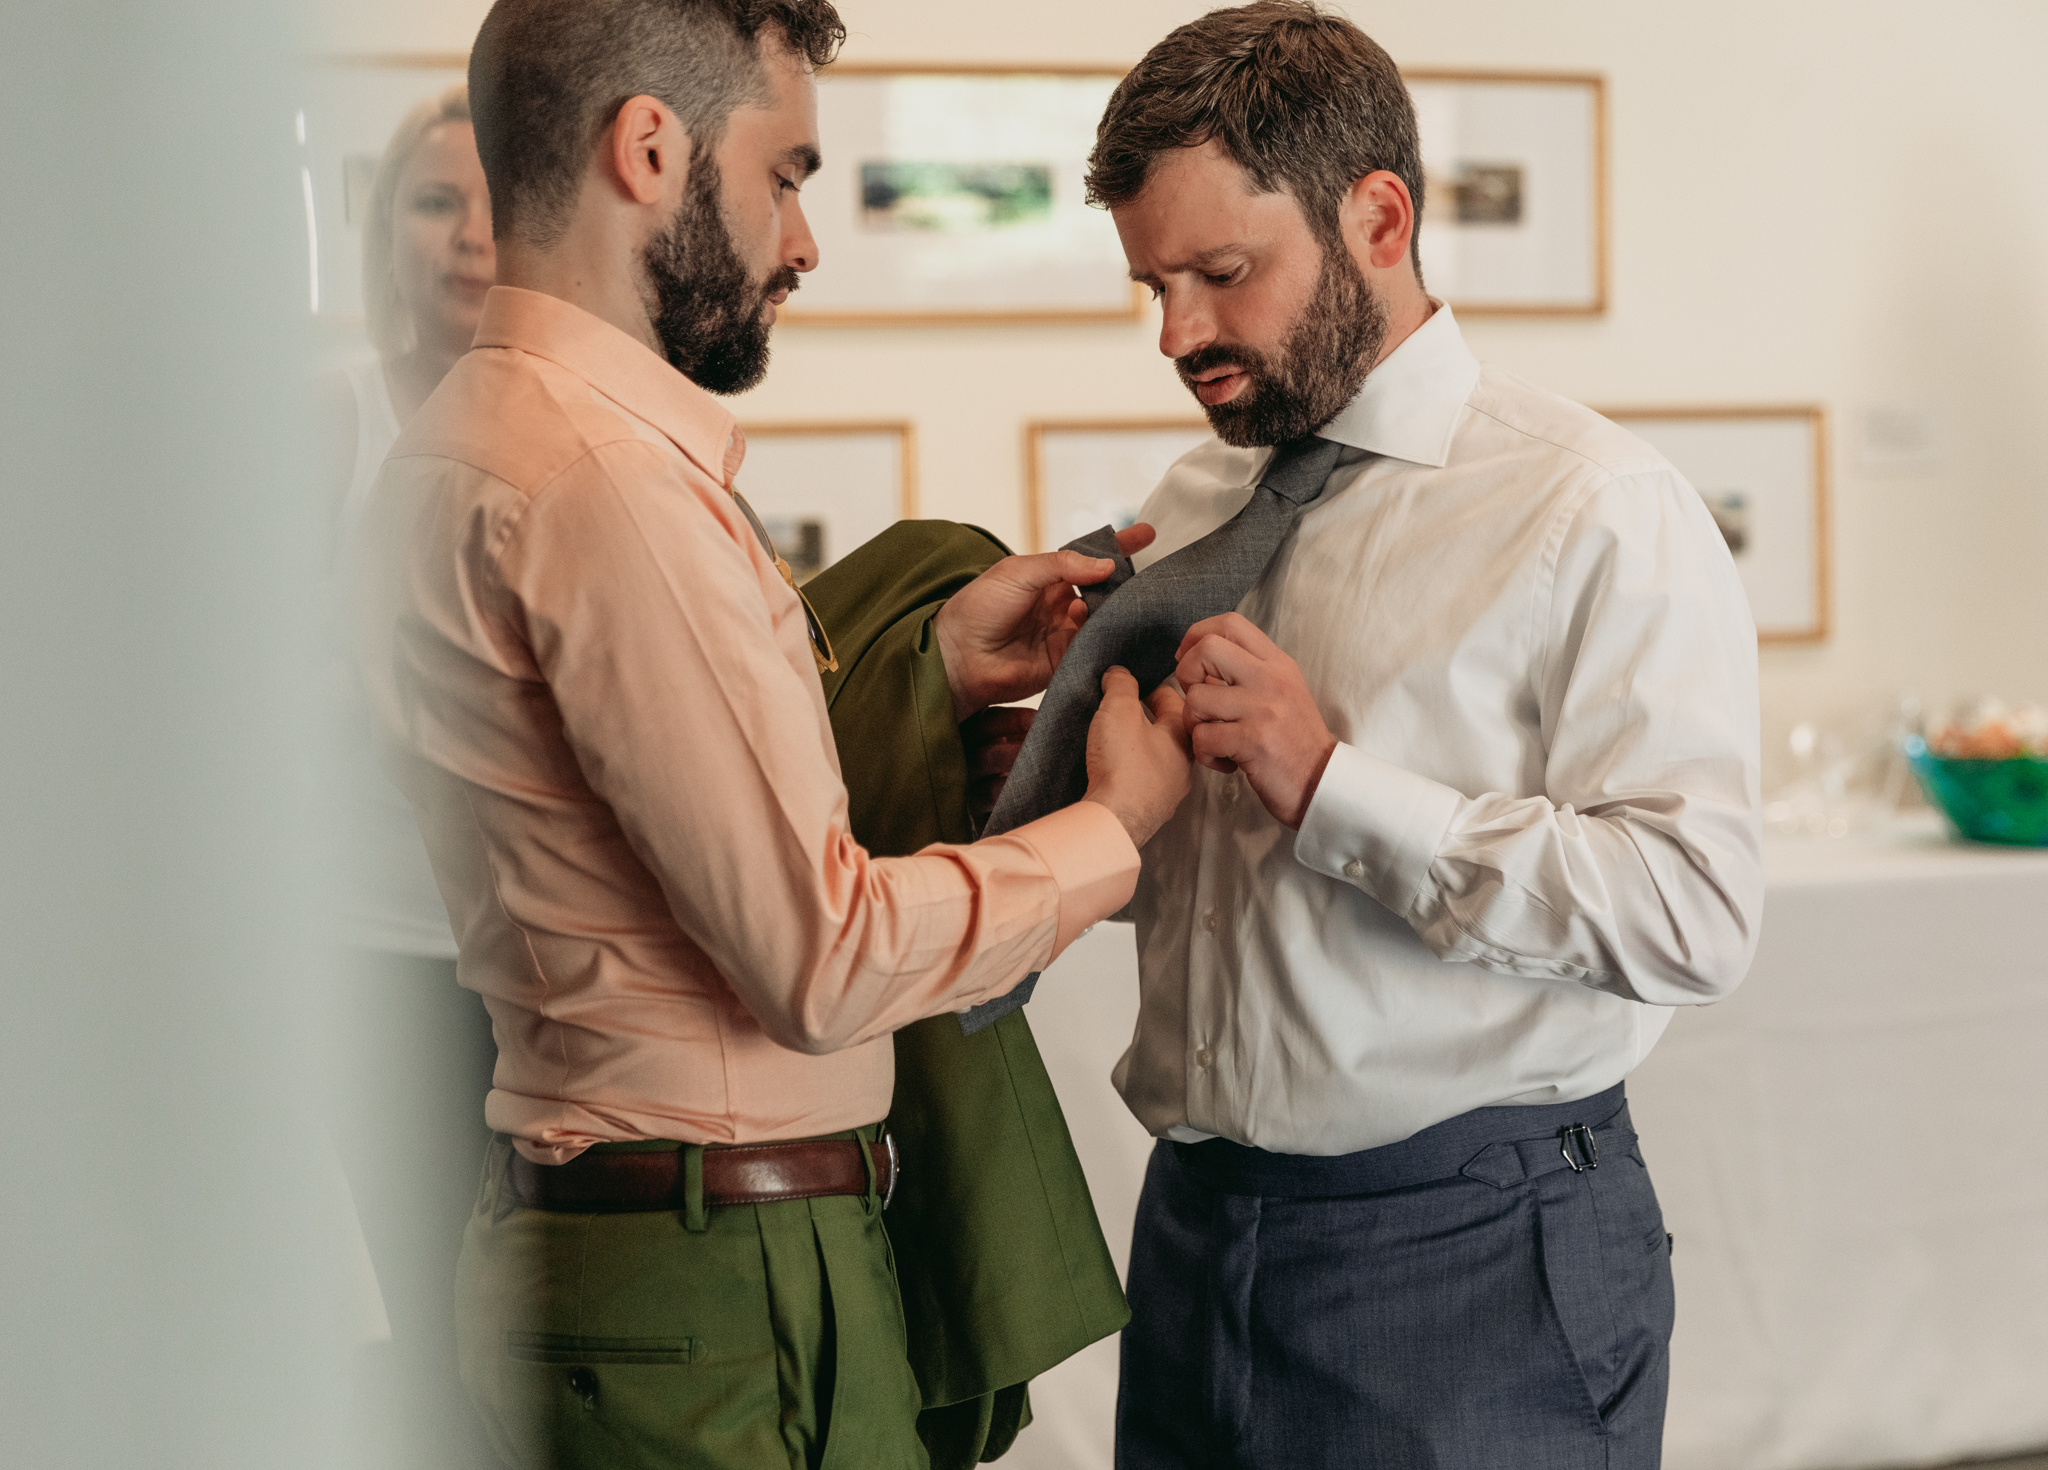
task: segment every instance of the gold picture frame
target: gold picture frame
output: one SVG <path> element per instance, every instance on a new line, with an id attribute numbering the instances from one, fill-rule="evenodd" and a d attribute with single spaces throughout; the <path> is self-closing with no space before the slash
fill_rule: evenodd
<path id="1" fill-rule="evenodd" d="M 1808 645 L 1824 641 L 1832 631 L 1831 501 L 1828 414 L 1820 405 L 1664 406 L 1605 408 L 1596 411 L 1640 436 L 1668 458 L 1704 498 L 1737 561 L 1762 645 Z"/>
<path id="2" fill-rule="evenodd" d="M 1067 64 L 837 62 L 819 72 L 820 125 L 827 162 L 803 190 L 807 220 L 819 242 L 821 268 L 781 310 L 781 322 L 794 327 L 852 327 L 1131 323 L 1140 320 L 1144 290 L 1132 282 L 1110 217 L 1085 205 L 1080 190 L 1095 123 L 1123 68 Z M 940 111 L 948 118 L 943 142 L 932 128 L 903 127 L 918 136 L 916 160 L 892 154 L 890 109 L 899 104 L 912 118 L 919 107 Z M 962 220 L 957 239 L 986 242 L 990 228 L 1012 229 L 1010 254 L 949 244 L 949 216 Z M 892 98 L 878 87 L 895 78 L 912 84 L 908 98 Z M 989 201 L 979 222 L 966 220 L 975 188 Z M 1017 200 L 1016 223 L 998 227 L 985 222 Z M 897 173 L 916 190 L 934 188 L 947 192 L 896 194 Z M 978 165 L 967 153 L 978 146 L 993 151 Z M 999 171 L 1012 176 L 1000 188 L 990 180 Z M 917 222 L 900 228 L 887 222 L 901 217 Z M 1043 93 L 1034 119 L 1032 91 Z M 1034 122 L 1045 136 L 1028 138 Z"/>
<path id="3" fill-rule="evenodd" d="M 1578 317 L 1603 315 L 1608 305 L 1611 238 L 1608 99 L 1604 76 L 1595 73 L 1414 68 L 1402 71 L 1416 104 L 1429 187 L 1425 196 L 1420 243 L 1426 281 L 1461 316 Z M 1464 175 L 1472 174 L 1472 222 L 1446 224 L 1446 206 L 1463 211 Z M 1573 176 L 1575 152 L 1585 176 Z M 1580 94 L 1573 105 L 1564 105 L 1567 92 Z M 1570 136 L 1582 132 L 1582 152 Z"/>
<path id="4" fill-rule="evenodd" d="M 1120 527 L 1128 524 L 1165 469 L 1179 453 L 1167 453 L 1184 440 L 1186 448 L 1211 436 L 1214 430 L 1199 416 L 1035 420 L 1024 425 L 1026 524 L 1032 550 L 1045 551 L 1107 523 Z M 1093 485 L 1074 485 L 1075 476 L 1059 463 L 1058 447 L 1048 442 L 1061 435 L 1093 437 L 1099 441 L 1088 467 L 1100 477 Z"/>
<path id="5" fill-rule="evenodd" d="M 801 582 L 899 520 L 915 518 L 918 507 L 916 427 L 907 421 L 767 421 L 741 424 L 748 449 L 735 483 L 761 518 L 777 548 Z"/>

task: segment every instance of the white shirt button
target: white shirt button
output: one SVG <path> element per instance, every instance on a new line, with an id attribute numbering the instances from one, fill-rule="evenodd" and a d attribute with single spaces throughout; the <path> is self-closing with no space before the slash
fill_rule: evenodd
<path id="1" fill-rule="evenodd" d="M 1364 875 L 1364 866 L 1361 860 L 1354 858 L 1344 864 L 1342 871 L 1345 878 L 1355 881 L 1362 879 Z"/>
<path id="2" fill-rule="evenodd" d="M 1212 934 L 1217 932 L 1221 926 L 1220 916 L 1216 912 L 1212 911 L 1205 915 L 1202 921 L 1204 929 Z"/>
<path id="3" fill-rule="evenodd" d="M 1210 1067 L 1214 1060 L 1214 1055 L 1212 1050 L 1206 1046 L 1199 1049 L 1195 1054 L 1195 1060 L 1198 1066 L 1205 1069 Z"/>

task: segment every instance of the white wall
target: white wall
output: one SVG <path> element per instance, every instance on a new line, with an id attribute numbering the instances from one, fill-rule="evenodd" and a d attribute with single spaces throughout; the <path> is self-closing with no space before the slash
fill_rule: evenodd
<path id="1" fill-rule="evenodd" d="M 1795 720 L 1853 718 L 1913 685 L 1938 703 L 1971 690 L 2048 700 L 2048 487 L 2041 444 L 2027 429 L 2048 393 L 2048 101 L 2038 70 L 2048 51 L 2048 8 L 2023 0 L 1963 0 L 1938 8 L 1896 0 L 1727 0 L 1711 8 L 1667 0 L 1574 0 L 1540 7 L 1517 0 L 1355 0 L 1345 8 L 1405 66 L 1597 70 L 1610 80 L 1614 243 L 1609 313 L 1595 320 L 1467 320 L 1476 351 L 1573 398 L 1608 404 L 1820 402 L 1833 412 L 1835 633 L 1823 646 L 1767 649 L 1762 662 L 1767 750 Z M 1193 406 L 1154 347 L 1154 322 L 1130 326 L 785 330 L 769 380 L 740 405 L 750 419 L 912 418 L 920 431 L 924 514 L 977 521 L 1008 537 L 1023 538 L 1020 424 L 1035 417 L 1187 414 Z M 845 0 L 850 59 L 1131 63 L 1168 29 L 1208 8 L 1196 0 L 1043 0 L 1024 6 L 937 0 Z M 464 50 L 485 7 L 474 0 L 376 1 L 330 20 L 328 50 Z M 1879 478 L 1857 465 L 1855 422 L 1864 411 L 1894 404 L 1934 411 L 1945 425 L 1948 455 L 1930 475 Z"/>

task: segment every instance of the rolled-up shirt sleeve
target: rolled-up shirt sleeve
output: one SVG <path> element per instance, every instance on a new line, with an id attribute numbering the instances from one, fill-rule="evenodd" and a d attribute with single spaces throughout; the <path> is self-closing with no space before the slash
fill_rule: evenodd
<path id="1" fill-rule="evenodd" d="M 1404 919 L 1435 955 L 1507 974 L 1582 984 L 1655 1005 L 1701 1004 L 1723 997 L 1741 981 L 1754 951 L 1762 909 L 1755 637 L 1741 585 L 1704 505 L 1683 479 L 1669 471 L 1609 479 L 1563 513 L 1548 606 L 1538 608 L 1543 649 L 1534 688 L 1545 746 L 1541 795 L 1459 791 L 1344 744 L 1336 749 L 1306 815 L 1294 851 L 1305 866 L 1356 886 Z"/>
<path id="2" fill-rule="evenodd" d="M 531 648 L 582 774 L 655 882 L 675 923 L 716 967 L 766 1033 L 781 1046 L 822 1054 L 1003 993 L 1128 899 L 1139 871 L 1136 850 L 1108 811 L 1088 801 L 997 838 L 890 859 L 871 858 L 853 837 L 822 696 L 789 644 L 804 639 L 801 605 L 781 585 L 723 489 L 642 443 L 622 442 L 594 449 L 537 494 L 494 549 L 490 564 L 504 615 Z"/>

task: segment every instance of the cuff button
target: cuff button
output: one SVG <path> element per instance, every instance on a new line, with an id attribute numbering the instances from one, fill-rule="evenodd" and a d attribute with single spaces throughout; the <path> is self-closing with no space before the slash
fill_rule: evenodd
<path id="1" fill-rule="evenodd" d="M 1347 880 L 1357 881 L 1363 878 L 1365 871 L 1364 866 L 1361 860 L 1354 858 L 1344 864 L 1342 870 L 1343 875 Z"/>

